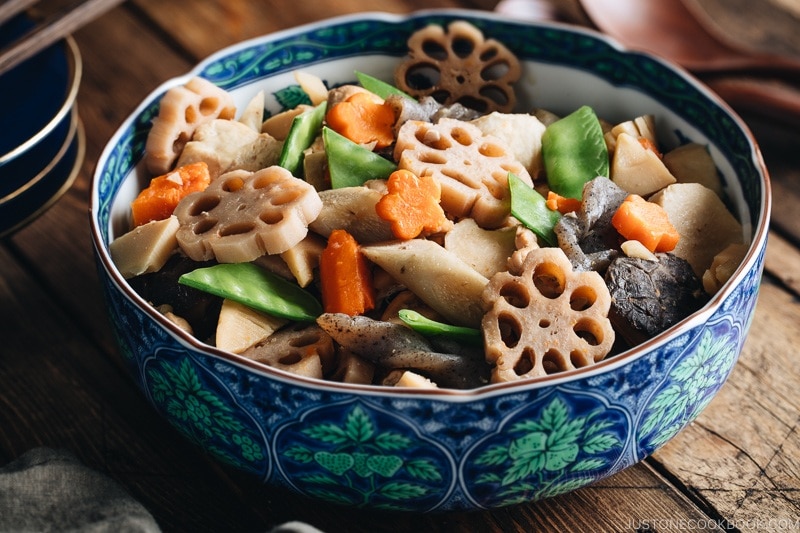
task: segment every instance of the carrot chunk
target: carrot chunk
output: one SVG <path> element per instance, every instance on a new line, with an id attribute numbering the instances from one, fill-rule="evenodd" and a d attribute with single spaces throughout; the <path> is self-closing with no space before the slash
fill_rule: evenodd
<path id="1" fill-rule="evenodd" d="M 578 211 L 581 206 L 581 200 L 562 196 L 552 191 L 548 191 L 548 195 L 546 201 L 546 205 L 550 210 L 559 212 L 562 214 Z"/>
<path id="2" fill-rule="evenodd" d="M 668 252 L 673 250 L 679 241 L 680 235 L 670 221 L 666 212 L 660 205 L 647 201 L 639 195 L 632 194 L 625 199 L 613 216 L 611 222 L 613 227 L 626 239 L 640 241 L 650 252 Z"/>
<path id="3" fill-rule="evenodd" d="M 395 115 L 393 109 L 376 97 L 366 92 L 358 92 L 331 107 L 326 114 L 327 125 L 336 132 L 356 143 L 363 144 L 375 143 L 375 148 L 384 148 L 390 146 L 394 141 L 394 131 Z"/>
<path id="4" fill-rule="evenodd" d="M 374 308 L 374 291 L 369 268 L 356 240 L 346 230 L 337 229 L 330 233 L 327 245 L 321 256 L 319 265 L 323 308 L 326 313 L 342 313 L 352 316 L 359 315 Z"/>
<path id="5" fill-rule="evenodd" d="M 447 227 L 449 222 L 439 202 L 441 197 L 441 188 L 438 181 L 433 177 L 429 175 L 418 176 L 406 169 L 400 169 L 393 172 L 387 180 L 388 193 L 381 198 L 376 205 L 376 212 L 380 218 L 389 222 L 393 233 L 398 239 L 407 240 L 419 236 L 423 231 L 432 232 L 440 231 Z"/>
<path id="6" fill-rule="evenodd" d="M 175 208 L 182 198 L 190 193 L 205 190 L 211 182 L 207 164 L 201 161 L 180 167 L 171 172 L 152 179 L 148 187 L 142 190 L 135 200 L 131 203 L 131 207 L 134 227 L 137 227 L 151 221 L 165 219 L 172 215 Z"/>
<path id="7" fill-rule="evenodd" d="M 661 159 L 663 158 L 663 155 L 655 143 L 649 139 L 645 137 L 639 137 L 638 140 L 641 145 L 645 148 L 653 152 Z"/>

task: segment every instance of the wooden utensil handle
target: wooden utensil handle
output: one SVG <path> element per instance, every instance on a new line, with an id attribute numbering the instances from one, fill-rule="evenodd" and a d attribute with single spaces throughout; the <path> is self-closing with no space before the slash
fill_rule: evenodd
<path id="1" fill-rule="evenodd" d="M 101 15 L 124 0 L 87 0 L 82 2 L 77 2 L 62 10 L 50 17 L 0 52 L 0 74 L 10 69 L 75 31 L 92 20 Z"/>
<path id="2" fill-rule="evenodd" d="M 702 80 L 726 102 L 737 110 L 741 110 L 768 117 L 791 126 L 800 126 L 800 87 L 789 83 L 781 79 L 771 78 L 728 76 L 706 76 Z"/>

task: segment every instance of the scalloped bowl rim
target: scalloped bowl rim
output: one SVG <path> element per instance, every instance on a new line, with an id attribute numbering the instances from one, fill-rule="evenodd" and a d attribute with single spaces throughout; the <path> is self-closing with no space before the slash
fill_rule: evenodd
<path id="1" fill-rule="evenodd" d="M 655 54 L 628 49 L 611 37 L 590 29 L 557 22 L 516 20 L 502 14 L 463 9 L 429 9 L 403 15 L 375 11 L 329 18 L 248 39 L 221 49 L 206 57 L 186 73 L 166 80 L 148 94 L 120 125 L 107 142 L 98 160 L 92 177 L 90 213 L 93 246 L 107 275 L 118 290 L 140 310 L 144 312 L 185 348 L 223 359 L 227 362 L 282 382 L 315 389 L 369 395 L 428 397 L 438 400 L 465 402 L 518 391 L 558 385 L 613 371 L 634 361 L 667 343 L 682 331 L 706 322 L 758 261 L 760 251 L 766 244 L 772 199 L 768 172 L 756 140 L 742 119 L 720 98 L 685 69 Z M 153 100 L 171 87 L 185 82 L 219 59 L 259 43 L 272 41 L 295 34 L 366 19 L 372 19 L 393 23 L 436 15 L 460 16 L 553 29 L 586 35 L 604 42 L 622 54 L 634 54 L 662 64 L 720 107 L 747 137 L 752 151 L 751 158 L 762 180 L 761 201 L 757 227 L 752 228 L 748 252 L 734 274 L 702 308 L 653 338 L 593 365 L 552 375 L 512 382 L 488 384 L 477 389 L 418 389 L 342 383 L 301 376 L 280 369 L 269 367 L 202 342 L 176 326 L 150 305 L 130 287 L 114 265 L 97 223 L 98 204 L 97 175 L 123 133 Z"/>

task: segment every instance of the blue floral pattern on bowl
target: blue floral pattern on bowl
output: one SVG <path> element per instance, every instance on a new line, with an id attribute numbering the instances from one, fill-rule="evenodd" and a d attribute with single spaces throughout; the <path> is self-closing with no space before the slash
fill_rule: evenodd
<path id="1" fill-rule="evenodd" d="M 231 90 L 305 66 L 318 66 L 364 56 L 402 57 L 409 33 L 427 23 L 467 19 L 506 44 L 524 60 L 571 67 L 591 73 L 617 87 L 633 87 L 665 105 L 713 141 L 736 175 L 749 220 L 759 231 L 749 267 L 719 299 L 713 312 L 699 313 L 664 339 L 594 369 L 555 379 L 464 393 L 402 393 L 374 387 L 340 386 L 297 379 L 278 370 L 266 369 L 212 349 L 165 325 L 164 319 L 140 301 L 113 270 L 106 248 L 114 230 L 114 207 L 126 178 L 132 179 L 142 155 L 147 132 L 166 86 L 151 95 L 117 133 L 99 162 L 93 187 L 93 226 L 97 259 L 112 324 L 125 364 L 150 403 L 182 434 L 220 459 L 265 481 L 313 498 L 350 506 L 422 512 L 495 508 L 557 495 L 607 477 L 653 453 L 698 416 L 727 379 L 741 351 L 754 311 L 766 248 L 765 179 L 749 137 L 732 117 L 691 80 L 644 54 L 621 52 L 597 34 L 556 26 L 529 24 L 461 11 L 401 17 L 375 16 L 352 17 L 315 25 L 220 52 L 200 65 L 196 72 Z M 276 111 L 296 104 L 298 92 L 285 84 L 271 91 Z M 334 82 L 348 81 L 346 71 Z"/>

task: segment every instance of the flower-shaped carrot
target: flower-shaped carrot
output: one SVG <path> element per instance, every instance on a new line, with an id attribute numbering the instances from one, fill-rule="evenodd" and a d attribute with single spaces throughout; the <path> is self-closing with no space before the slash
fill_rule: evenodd
<path id="1" fill-rule="evenodd" d="M 378 97 L 367 92 L 356 92 L 345 100 L 334 105 L 328 110 L 325 118 L 328 125 L 333 130 L 354 142 L 361 144 L 375 143 L 375 148 L 384 148 L 391 145 L 394 141 L 394 133 L 395 115 L 393 109 L 387 105 Z"/>
<path id="2" fill-rule="evenodd" d="M 430 175 L 418 176 L 406 169 L 400 169 L 393 172 L 387 180 L 388 193 L 381 198 L 376 205 L 376 211 L 379 217 L 390 222 L 393 234 L 399 239 L 408 240 L 416 237 L 425 232 L 433 233 L 446 230 L 450 224 L 440 204 L 441 188 L 438 182 Z"/>

